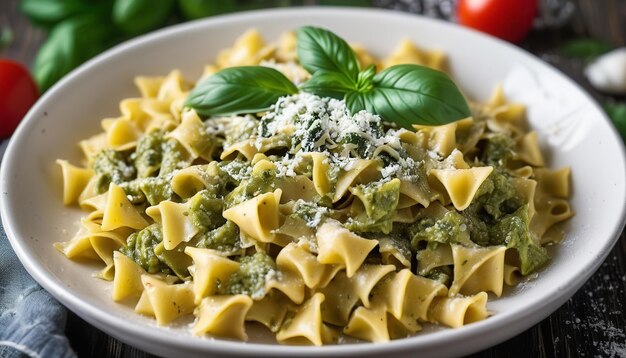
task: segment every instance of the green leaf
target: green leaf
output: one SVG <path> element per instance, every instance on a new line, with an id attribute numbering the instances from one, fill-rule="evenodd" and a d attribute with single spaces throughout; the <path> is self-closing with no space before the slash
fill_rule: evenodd
<path id="1" fill-rule="evenodd" d="M 374 88 L 367 92 L 352 92 L 347 94 L 345 99 L 348 107 L 353 113 L 363 110 L 378 114 L 386 120 L 395 122 L 401 126 L 410 129 L 413 124 L 430 125 L 441 125 L 465 118 L 471 115 L 468 105 L 460 91 L 454 83 L 445 73 L 425 67 L 416 65 L 395 65 L 374 76 L 372 83 Z"/>
<path id="2" fill-rule="evenodd" d="M 357 83 L 357 87 L 359 92 L 366 92 L 372 89 L 372 80 L 376 73 L 376 69 L 375 65 L 370 65 L 369 67 L 362 71 L 358 73 Z"/>
<path id="3" fill-rule="evenodd" d="M 310 73 L 314 74 L 318 71 L 322 71 L 335 72 L 343 74 L 354 83 L 356 83 L 359 70 L 358 62 L 354 53 L 348 44 L 342 39 L 333 33 L 324 29 L 309 26 L 305 26 L 297 29 L 297 53 L 300 64 Z"/>
<path id="4" fill-rule="evenodd" d="M 186 102 L 186 106 L 191 108 L 201 115 L 208 116 L 231 115 L 245 113 L 254 113 L 266 110 L 282 96 L 296 94 L 298 90 L 293 83 L 277 70 L 271 68 L 259 66 L 244 66 L 242 67 L 233 67 L 221 70 L 204 81 L 192 90 Z"/>
<path id="5" fill-rule="evenodd" d="M 237 4 L 233 1 L 229 1 L 223 0 L 219 1 L 203 0 L 178 0 L 178 6 L 185 19 L 192 20 L 220 14 L 232 12 L 238 10 Z"/>
<path id="6" fill-rule="evenodd" d="M 112 26 L 97 14 L 85 14 L 67 19 L 56 26 L 40 49 L 34 61 L 33 74 L 41 92 L 46 90 L 66 74 L 90 58 L 106 49 L 115 42 L 116 38 Z"/>
<path id="7" fill-rule="evenodd" d="M 165 25 L 171 14 L 175 3 L 175 0 L 160 0 L 156 2 L 152 0 L 115 0 L 112 16 L 114 23 L 122 30 L 129 35 L 133 36 L 151 31 Z"/>
<path id="8" fill-rule="evenodd" d="M 357 90 L 355 83 L 341 73 L 322 70 L 317 72 L 307 81 L 301 85 L 301 89 L 307 92 L 315 94 L 324 97 L 330 97 L 338 99 L 343 99 L 346 93 L 348 92 Z"/>
<path id="9" fill-rule="evenodd" d="M 362 212 L 347 224 L 347 228 L 352 231 L 361 232 L 381 232 L 386 234 L 390 233 L 393 227 L 393 215 L 398 204 L 400 193 L 401 181 L 397 178 L 387 182 L 382 181 L 372 182 L 368 184 L 356 186 L 350 189 L 355 191 L 352 193 L 359 198 L 365 208 L 365 212 Z"/>
<path id="10" fill-rule="evenodd" d="M 4 49 L 4 48 L 9 46 L 13 41 L 14 39 L 14 35 L 12 30 L 8 27 L 0 27 L 0 50 Z"/>
<path id="11" fill-rule="evenodd" d="M 611 119 L 616 128 L 624 140 L 626 140 L 626 104 L 620 103 L 608 103 L 603 106 L 605 110 Z"/>
<path id="12" fill-rule="evenodd" d="M 490 239 L 492 244 L 499 245 L 505 244 L 508 248 L 514 249 L 518 252 L 520 263 L 520 270 L 522 275 L 527 275 L 537 270 L 549 261 L 547 250 L 535 241 L 529 228 L 528 203 L 517 209 L 514 213 L 507 215 L 490 228 Z"/>
<path id="13" fill-rule="evenodd" d="M 20 4 L 20 10 L 35 24 L 47 28 L 51 28 L 56 24 L 72 16 L 89 11 L 97 5 L 83 0 L 23 0 Z"/>
<path id="14" fill-rule="evenodd" d="M 609 44 L 603 41 L 598 40 L 589 38 L 582 38 L 569 41 L 561 47 L 561 51 L 564 55 L 577 58 L 592 59 L 601 55 L 611 50 L 613 47 Z"/>

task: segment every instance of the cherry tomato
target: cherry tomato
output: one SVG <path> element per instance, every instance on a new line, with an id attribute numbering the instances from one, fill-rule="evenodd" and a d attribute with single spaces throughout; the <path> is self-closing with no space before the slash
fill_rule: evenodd
<path id="1" fill-rule="evenodd" d="M 459 0 L 457 6 L 457 12 L 458 22 L 461 24 L 495 36 L 511 42 L 519 42 L 525 37 L 532 27 L 533 20 L 537 12 L 537 0 Z"/>
<path id="2" fill-rule="evenodd" d="M 38 97 L 38 91 L 36 86 L 27 69 L 20 64 L 14 61 L 6 59 L 0 59 L 0 138 L 6 137 L 12 134 L 18 124 Z"/>

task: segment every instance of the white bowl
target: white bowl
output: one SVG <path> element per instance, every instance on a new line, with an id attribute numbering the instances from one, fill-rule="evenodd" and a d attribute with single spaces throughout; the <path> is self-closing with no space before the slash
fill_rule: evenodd
<path id="1" fill-rule="evenodd" d="M 88 322 L 119 339 L 149 352 L 165 356 L 254 355 L 287 356 L 366 356 L 382 354 L 436 356 L 469 354 L 507 339 L 534 325 L 559 307 L 585 282 L 604 260 L 623 228 L 625 213 L 625 157 L 622 142 L 599 107 L 573 82 L 543 62 L 511 45 L 451 24 L 415 16 L 380 10 L 329 8 L 298 8 L 253 12 L 220 17 L 175 26 L 122 44 L 83 65 L 48 91 L 30 111 L 12 138 L 2 165 L 0 206 L 3 223 L 14 250 L 30 274 L 57 299 Z M 132 80 L 135 75 L 162 75 L 179 67 L 188 78 L 196 78 L 206 63 L 212 62 L 219 49 L 224 48 L 248 28 L 255 27 L 270 41 L 282 32 L 307 24 L 329 28 L 350 42 L 359 42 L 378 55 L 388 54 L 399 40 L 407 38 L 426 48 L 440 48 L 448 54 L 453 75 L 460 86 L 473 98 L 486 100 L 494 85 L 505 80 L 505 89 L 510 98 L 528 104 L 531 125 L 537 130 L 552 167 L 571 165 L 573 188 L 571 203 L 576 215 L 565 225 L 566 239 L 554 252 L 553 261 L 534 278 L 488 303 L 494 316 L 458 329 L 437 329 L 385 344 L 357 343 L 312 348 L 260 343 L 262 334 L 252 333 L 252 342 L 244 343 L 226 340 L 192 337 L 184 325 L 167 328 L 157 327 L 152 320 L 134 313 L 131 308 L 111 301 L 107 283 L 92 277 L 95 267 L 68 260 L 52 248 L 52 243 L 69 239 L 75 231 L 80 213 L 78 209 L 61 205 L 61 178 L 54 159 L 63 158 L 79 163 L 78 140 L 98 132 L 100 119 L 119 114 L 118 103 L 121 99 L 138 95 Z"/>

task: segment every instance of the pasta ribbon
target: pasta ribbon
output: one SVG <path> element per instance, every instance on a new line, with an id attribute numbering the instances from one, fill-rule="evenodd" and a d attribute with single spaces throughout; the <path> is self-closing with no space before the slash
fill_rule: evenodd
<path id="1" fill-rule="evenodd" d="M 239 269 L 239 263 L 224 257 L 222 253 L 214 250 L 191 247 L 185 247 L 185 253 L 191 257 L 193 261 L 193 265 L 190 270 L 194 279 L 193 282 L 194 300 L 195 304 L 199 304 L 201 300 L 205 297 L 213 295 L 217 293 L 218 285 L 228 282 L 230 276 Z"/>
<path id="2" fill-rule="evenodd" d="M 344 228 L 337 221 L 329 220 L 320 226 L 316 235 L 319 251 L 317 259 L 321 264 L 336 264 L 344 266 L 348 277 L 352 277 L 364 261 L 368 254 L 378 243 L 374 240 L 364 239 Z"/>
<path id="3" fill-rule="evenodd" d="M 224 218 L 232 221 L 238 225 L 242 231 L 256 240 L 265 243 L 271 243 L 278 239 L 273 231 L 280 227 L 280 219 L 279 206 L 282 190 L 278 189 L 273 192 L 262 194 L 226 210 L 223 213 Z"/>
<path id="4" fill-rule="evenodd" d="M 199 232 L 199 228 L 192 221 L 189 215 L 189 206 L 190 202 L 182 203 L 177 203 L 170 201 L 162 201 L 159 205 L 147 208 L 146 212 L 152 219 L 162 225 L 163 237 L 164 246 L 166 250 L 172 250 L 182 242 L 187 242 Z"/>
<path id="5" fill-rule="evenodd" d="M 281 329 L 276 336 L 279 343 L 286 344 L 312 344 L 318 346 L 334 341 L 336 334 L 326 325 L 322 321 L 321 305 L 325 298 L 322 293 L 316 293 L 311 297 Z"/>
<path id="6" fill-rule="evenodd" d="M 109 187 L 107 199 L 102 220 L 102 230 L 108 231 L 123 227 L 128 227 L 136 229 L 142 229 L 149 225 L 146 220 L 129 201 L 123 189 L 116 185 L 111 183 Z"/>
<path id="7" fill-rule="evenodd" d="M 384 306 L 380 305 L 371 308 L 359 307 L 353 312 L 347 325 L 344 327 L 343 332 L 348 335 L 358 338 L 373 342 L 386 342 L 390 340 L 387 324 L 387 312 Z"/>
<path id="8" fill-rule="evenodd" d="M 115 271 L 113 282 L 112 299 L 115 301 L 120 301 L 128 297 L 134 297 L 139 298 L 143 290 L 143 285 L 141 277 L 146 274 L 146 271 L 129 258 L 118 251 L 114 251 L 113 256 Z"/>
<path id="9" fill-rule="evenodd" d="M 452 252 L 454 260 L 454 280 L 449 291 L 449 295 L 453 296 L 459 293 L 468 294 L 474 294 L 483 291 L 491 291 L 499 297 L 502 291 L 504 276 L 504 258 L 506 246 L 482 247 L 469 248 L 459 245 L 452 245 Z"/>
<path id="10" fill-rule="evenodd" d="M 476 167 L 467 169 L 433 169 L 430 173 L 441 182 L 444 187 L 454 206 L 458 210 L 464 210 L 469 206 L 480 186 L 493 170 L 493 167 Z"/>
<path id="11" fill-rule="evenodd" d="M 195 307 L 193 290 L 190 283 L 174 284 L 173 285 L 144 274 L 141 278 L 144 288 L 143 293 L 135 309 L 139 313 L 155 316 L 158 325 L 165 325 L 179 317 L 192 313 Z"/>
<path id="12" fill-rule="evenodd" d="M 194 334 L 199 335 L 207 333 L 217 336 L 235 338 L 246 341 L 248 338 L 245 332 L 244 322 L 246 315 L 253 303 L 252 299 L 246 295 L 235 295 L 233 296 L 213 296 L 204 298 L 198 308 L 196 314 L 198 318 L 193 330 Z"/>
<path id="13" fill-rule="evenodd" d="M 474 322 L 485 319 L 489 315 L 486 308 L 486 304 L 488 296 L 486 292 L 481 292 L 473 296 L 465 297 L 438 297 L 433 300 L 433 304 L 429 311 L 429 321 L 442 323 L 455 328 Z"/>
<path id="14" fill-rule="evenodd" d="M 93 175 L 93 170 L 81 168 L 71 165 L 67 160 L 57 160 L 57 164 L 61 166 L 63 177 L 63 204 L 68 205 L 75 203 L 89 182 Z"/>
<path id="15" fill-rule="evenodd" d="M 303 280 L 305 285 L 310 288 L 324 287 L 335 275 L 342 267 L 339 265 L 326 265 L 319 263 L 315 255 L 311 253 L 302 246 L 291 243 L 283 248 L 278 255 L 276 261 L 277 265 L 283 270 L 289 270 L 300 275 Z"/>

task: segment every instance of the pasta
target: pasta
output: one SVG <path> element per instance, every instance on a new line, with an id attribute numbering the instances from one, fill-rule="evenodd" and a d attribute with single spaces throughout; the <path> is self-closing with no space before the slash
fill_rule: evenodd
<path id="1" fill-rule="evenodd" d="M 103 131 L 78 143 L 85 157 L 80 166 L 58 159 L 63 177 L 63 204 L 80 206 L 86 213 L 74 238 L 54 246 L 69 259 L 99 260 L 104 267 L 96 276 L 112 282 L 111 299 L 122 304 L 134 304 L 135 312 L 155 318 L 157 325 L 166 325 L 185 315 L 195 316 L 192 333 L 247 340 L 246 322 L 257 321 L 273 333 L 280 344 L 330 344 L 343 335 L 376 343 L 413 335 L 428 323 L 457 327 L 489 317 L 486 304 L 490 294 L 498 297 L 521 278 L 540 269 L 550 259 L 543 245 L 563 238 L 556 225 L 574 215 L 567 200 L 570 194 L 570 168 L 549 169 L 546 164 L 535 132 L 526 130 L 523 105 L 509 103 L 499 87 L 487 103 L 471 103 L 471 117 L 441 126 L 414 125 L 414 130 L 401 129 L 368 112 L 349 113 L 344 101 L 305 93 L 281 97 L 267 112 L 228 116 L 202 116 L 185 106 L 185 99 L 195 85 L 175 69 L 168 76 L 135 78 L 141 96 L 120 102 L 120 117 L 101 120 Z M 217 56 L 216 63 L 207 65 L 199 82 L 226 67 L 257 64 L 278 69 L 297 85 L 311 76 L 297 61 L 295 34 L 286 32 L 276 44 L 268 44 L 256 30 L 249 30 Z M 358 44 L 353 49 L 362 67 L 373 65 L 380 69 L 402 63 L 418 64 L 445 71 L 445 55 L 438 51 L 426 51 L 404 40 L 389 57 L 379 60 Z"/>

